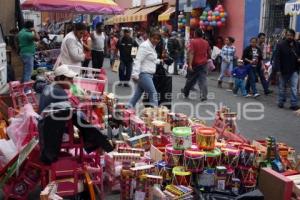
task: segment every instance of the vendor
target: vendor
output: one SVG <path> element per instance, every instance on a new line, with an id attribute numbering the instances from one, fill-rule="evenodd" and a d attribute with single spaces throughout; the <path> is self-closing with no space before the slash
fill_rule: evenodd
<path id="1" fill-rule="evenodd" d="M 55 77 L 55 81 L 51 84 L 45 87 L 40 99 L 39 110 L 42 117 L 39 121 L 38 127 L 39 131 L 39 140 L 41 151 L 41 161 L 46 164 L 50 164 L 56 161 L 60 152 L 62 142 L 63 134 L 66 133 L 66 125 L 70 122 L 79 129 L 80 136 L 83 138 L 84 148 L 87 153 L 89 153 L 98 150 L 103 150 L 110 153 L 114 148 L 114 144 L 104 135 L 103 135 L 99 129 L 88 122 L 84 113 L 78 110 L 71 105 L 68 93 L 73 84 L 73 78 L 77 75 L 65 65 L 61 65 L 55 69 L 54 73 Z"/>
<path id="2" fill-rule="evenodd" d="M 68 33 L 65 37 L 62 42 L 60 55 L 59 56 L 55 65 L 55 68 L 63 64 L 70 65 L 81 66 L 82 63 L 85 59 L 85 55 L 83 49 L 83 45 L 81 41 L 82 38 L 86 30 L 87 29 L 85 24 L 81 23 L 76 23 L 78 24 L 75 24 L 72 32 Z"/>

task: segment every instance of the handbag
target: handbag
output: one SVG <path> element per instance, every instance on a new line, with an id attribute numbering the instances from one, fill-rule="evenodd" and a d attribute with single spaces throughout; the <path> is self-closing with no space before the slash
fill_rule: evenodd
<path id="1" fill-rule="evenodd" d="M 112 69 L 113 72 L 118 72 L 119 71 L 120 61 L 118 58 L 116 61 L 115 59 Z"/>

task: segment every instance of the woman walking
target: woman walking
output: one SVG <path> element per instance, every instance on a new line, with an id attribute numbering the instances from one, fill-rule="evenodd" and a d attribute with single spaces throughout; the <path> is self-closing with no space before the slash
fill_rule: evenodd
<path id="1" fill-rule="evenodd" d="M 136 81 L 136 86 L 135 91 L 133 96 L 129 102 L 129 106 L 135 107 L 137 102 L 139 101 L 145 91 L 149 96 L 149 102 L 151 106 L 158 106 L 158 101 L 157 92 L 154 85 L 153 80 L 153 76 L 156 71 L 156 65 L 163 61 L 159 59 L 155 49 L 156 45 L 160 42 L 161 38 L 160 32 L 155 31 L 150 34 L 150 38 L 141 44 L 139 47 L 136 58 L 133 68 L 132 78 L 135 83 Z"/>
<path id="2" fill-rule="evenodd" d="M 233 82 L 232 80 L 231 73 L 233 69 L 233 64 L 235 56 L 236 50 L 235 46 L 233 46 L 233 44 L 235 41 L 235 39 L 231 37 L 227 37 L 225 40 L 225 45 L 222 49 L 221 54 L 222 61 L 221 66 L 221 73 L 218 80 L 218 87 L 222 88 L 222 84 L 224 77 L 229 77 L 229 86 L 232 91 L 233 86 Z"/>

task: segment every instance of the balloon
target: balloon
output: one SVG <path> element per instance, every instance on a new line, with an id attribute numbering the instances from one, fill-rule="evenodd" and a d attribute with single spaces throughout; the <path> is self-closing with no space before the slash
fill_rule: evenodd
<path id="1" fill-rule="evenodd" d="M 216 21 L 220 21 L 221 19 L 221 17 L 220 16 L 216 16 Z"/>
<path id="2" fill-rule="evenodd" d="M 205 8 L 206 13 L 207 12 L 211 10 L 211 8 L 209 6 Z"/>
<path id="3" fill-rule="evenodd" d="M 225 17 L 225 13 L 223 12 L 221 12 L 220 15 L 222 18 Z"/>
<path id="4" fill-rule="evenodd" d="M 223 26 L 223 24 L 220 20 L 219 22 L 218 20 L 217 25 L 219 27 Z"/>
<path id="5" fill-rule="evenodd" d="M 224 8 L 219 8 L 219 12 L 224 12 Z"/>
<path id="6" fill-rule="evenodd" d="M 221 22 L 225 22 L 227 20 L 225 18 L 221 18 Z"/>
<path id="7" fill-rule="evenodd" d="M 215 11 L 214 14 L 215 16 L 219 16 L 221 14 L 217 11 Z"/>
<path id="8" fill-rule="evenodd" d="M 186 19 L 182 19 L 182 23 L 185 24 L 186 24 Z"/>
<path id="9" fill-rule="evenodd" d="M 217 26 L 217 22 L 215 21 L 213 21 L 212 24 L 212 26 Z"/>
<path id="10" fill-rule="evenodd" d="M 200 18 L 201 20 L 205 20 L 207 18 L 205 16 L 201 16 Z"/>
<path id="11" fill-rule="evenodd" d="M 212 16 L 212 21 L 215 21 L 216 20 L 216 16 Z"/>
<path id="12" fill-rule="evenodd" d="M 210 16 L 208 16 L 208 21 L 212 21 L 212 17 Z"/>
<path id="13" fill-rule="evenodd" d="M 208 23 L 210 22 L 206 21 L 203 23 L 207 26 L 210 24 Z"/>
<path id="14" fill-rule="evenodd" d="M 203 11 L 202 16 L 207 16 L 208 15 L 207 11 Z"/>
<path id="15" fill-rule="evenodd" d="M 199 22 L 200 26 L 204 26 L 204 21 L 200 20 L 202 21 Z"/>
<path id="16" fill-rule="evenodd" d="M 208 11 L 208 15 L 211 16 L 212 16 L 213 12 L 214 11 L 209 10 L 211 11 Z"/>

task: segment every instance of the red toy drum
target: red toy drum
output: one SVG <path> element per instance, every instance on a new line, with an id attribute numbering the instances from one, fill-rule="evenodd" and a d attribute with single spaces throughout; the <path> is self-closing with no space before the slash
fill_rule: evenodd
<path id="1" fill-rule="evenodd" d="M 168 145 L 166 146 L 165 155 L 166 161 L 167 165 L 172 167 L 177 166 L 181 166 L 183 163 L 183 151 L 181 150 L 175 150 L 172 145 Z"/>
<path id="2" fill-rule="evenodd" d="M 226 166 L 231 166 L 229 167 L 235 168 L 237 167 L 239 162 L 240 150 L 236 148 L 232 147 L 223 147 L 222 149 L 221 147 L 222 155 L 222 163 Z"/>
<path id="3" fill-rule="evenodd" d="M 239 166 L 237 169 L 237 177 L 240 179 L 243 186 L 245 190 L 245 192 L 252 191 L 256 186 L 256 177 L 253 169 L 252 168 L 252 167 Z"/>
<path id="4" fill-rule="evenodd" d="M 204 153 L 202 152 L 190 150 L 185 150 L 184 155 L 184 166 L 186 170 L 194 173 L 198 172 L 202 172 L 203 171 L 204 161 Z"/>
<path id="5" fill-rule="evenodd" d="M 179 185 L 190 186 L 190 184 L 191 172 L 185 170 L 185 168 L 181 166 L 176 166 L 178 167 L 174 167 L 172 171 L 173 175 L 172 184 L 175 185 Z"/>
<path id="6" fill-rule="evenodd" d="M 168 166 L 166 162 L 165 161 L 161 161 L 155 164 L 156 170 L 156 174 L 159 176 L 163 177 L 163 180 L 169 181 L 168 180 L 172 181 L 171 180 L 172 172 L 172 168 Z"/>
<path id="7" fill-rule="evenodd" d="M 239 164 L 242 166 L 250 167 L 254 166 L 255 161 L 256 159 L 257 151 L 252 147 L 248 145 L 240 145 L 240 148 L 239 146 L 240 151 Z"/>
<path id="8" fill-rule="evenodd" d="M 203 151 L 205 158 L 204 164 L 204 168 L 214 168 L 220 164 L 221 156 L 221 150 L 217 148 L 216 148 L 212 151 Z"/>

